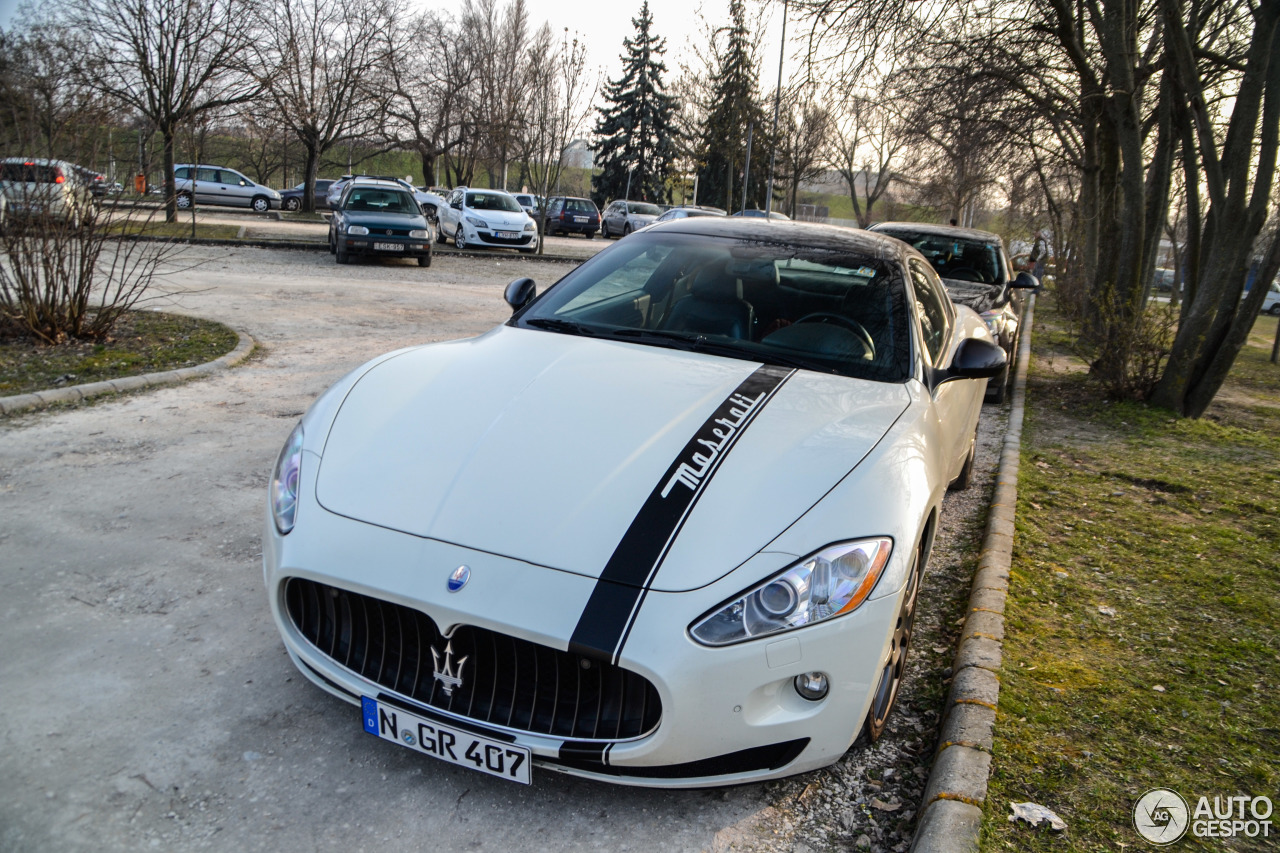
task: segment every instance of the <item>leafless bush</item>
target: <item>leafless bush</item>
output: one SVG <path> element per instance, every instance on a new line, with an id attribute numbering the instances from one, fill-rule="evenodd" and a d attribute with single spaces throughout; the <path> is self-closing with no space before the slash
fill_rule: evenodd
<path id="1" fill-rule="evenodd" d="M 106 338 L 121 315 L 154 294 L 149 293 L 163 267 L 178 250 L 172 243 L 134 240 L 151 220 L 154 210 L 144 216 L 112 206 L 104 207 L 90 206 L 73 215 L 45 214 L 8 215 L 0 228 L 0 334 L 21 336 L 52 345 L 72 339 L 95 340 Z"/>
<path id="2" fill-rule="evenodd" d="M 1090 372 L 1110 398 L 1123 400 L 1147 400 L 1160 379 L 1171 352 L 1178 325 L 1178 308 L 1168 303 L 1150 302 L 1142 311 L 1123 311 L 1115 298 L 1115 289 L 1110 289 L 1103 300 L 1085 301 L 1079 292 L 1059 292 L 1059 307 L 1069 319 L 1074 352 L 1090 365 Z"/>

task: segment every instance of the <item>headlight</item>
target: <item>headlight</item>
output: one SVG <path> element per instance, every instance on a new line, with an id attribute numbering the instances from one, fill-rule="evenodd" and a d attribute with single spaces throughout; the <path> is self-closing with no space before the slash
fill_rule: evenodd
<path id="1" fill-rule="evenodd" d="M 276 463 L 270 487 L 270 500 L 273 517 L 278 531 L 282 534 L 287 534 L 292 530 L 296 517 L 303 438 L 303 429 L 300 422 L 291 433 L 281 451 Z"/>
<path id="2" fill-rule="evenodd" d="M 478 218 L 470 216 L 465 217 L 467 222 L 477 228 L 482 228 L 488 230 L 489 226 L 486 222 Z"/>
<path id="3" fill-rule="evenodd" d="M 987 311 L 980 315 L 990 332 L 994 337 L 998 337 L 999 312 Z"/>
<path id="4" fill-rule="evenodd" d="M 347 234 L 358 236 L 368 235 L 370 230 L 366 227 L 357 225 L 352 225 L 347 227 Z"/>
<path id="5" fill-rule="evenodd" d="M 428 239 L 430 235 L 426 230 L 418 229 L 409 231 L 409 237 L 415 239 Z"/>
<path id="6" fill-rule="evenodd" d="M 722 646 L 793 629 L 851 612 L 866 600 L 878 581 L 892 550 L 892 541 L 886 537 L 832 545 L 800 562 L 705 616 L 689 628 L 694 638 L 705 645 Z"/>
<path id="7" fill-rule="evenodd" d="M 533 221 L 530 221 L 525 224 L 523 231 L 528 232 L 532 232 L 536 231 L 536 227 Z"/>

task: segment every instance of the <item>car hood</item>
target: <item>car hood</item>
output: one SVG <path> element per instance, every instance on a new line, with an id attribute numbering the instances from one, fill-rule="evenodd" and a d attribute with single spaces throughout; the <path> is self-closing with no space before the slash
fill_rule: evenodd
<path id="1" fill-rule="evenodd" d="M 316 498 L 329 511 L 365 522 L 590 577 L 598 577 L 647 501 L 655 500 L 701 427 L 709 425 L 739 386 L 761 366 L 754 362 L 502 326 L 483 337 L 407 350 L 372 367 L 352 386 L 329 428 L 317 477 Z M 696 502 L 682 519 L 651 587 L 683 591 L 708 584 L 745 562 L 801 516 L 866 456 L 909 404 L 906 387 L 800 371 L 786 377 L 706 477 Z"/>
<path id="2" fill-rule="evenodd" d="M 493 230 L 508 230 L 521 231 L 530 219 L 523 211 L 515 212 L 492 210 L 469 210 L 465 214 L 478 218 L 487 223 Z"/>
<path id="3" fill-rule="evenodd" d="M 393 214 L 370 212 L 357 212 L 353 213 L 348 211 L 345 216 L 348 227 L 352 225 L 359 225 L 369 228 L 371 232 L 389 229 L 422 229 L 426 227 L 425 217 L 421 215 L 403 214 Z"/>
<path id="4" fill-rule="evenodd" d="M 1005 286 L 997 284 L 985 284 L 944 278 L 943 283 L 952 301 L 958 304 L 966 305 L 979 313 L 995 309 L 1002 306 L 1006 300 L 1000 299 L 1005 291 Z"/>

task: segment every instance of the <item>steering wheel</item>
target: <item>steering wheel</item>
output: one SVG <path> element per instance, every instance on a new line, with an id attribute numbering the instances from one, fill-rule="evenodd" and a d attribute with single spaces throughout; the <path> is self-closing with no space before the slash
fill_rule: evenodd
<path id="1" fill-rule="evenodd" d="M 945 277 L 962 281 L 968 281 L 976 283 L 987 283 L 981 273 L 975 269 L 963 267 L 947 271 Z"/>
<path id="2" fill-rule="evenodd" d="M 818 323 L 831 323 L 853 332 L 865 346 L 869 357 L 875 359 L 875 346 L 872 338 L 865 328 L 858 322 L 844 315 L 832 312 L 814 312 L 798 319 L 795 323 L 800 324 L 809 322 Z"/>

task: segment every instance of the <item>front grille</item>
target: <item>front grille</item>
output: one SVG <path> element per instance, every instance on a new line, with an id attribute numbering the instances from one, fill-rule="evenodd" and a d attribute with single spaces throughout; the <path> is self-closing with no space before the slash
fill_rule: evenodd
<path id="1" fill-rule="evenodd" d="M 655 688 L 643 677 L 619 667 L 473 626 L 460 626 L 447 641 L 429 616 L 407 607 L 300 578 L 289 578 L 285 584 L 285 604 L 291 622 L 314 648 L 354 673 L 417 702 L 489 725 L 587 742 L 635 739 L 653 732 L 661 719 L 661 703 Z M 443 666 L 446 642 L 451 644 L 454 670 L 465 656 L 461 672 L 462 683 L 447 695 L 442 682 L 435 677 L 434 647 Z"/>

